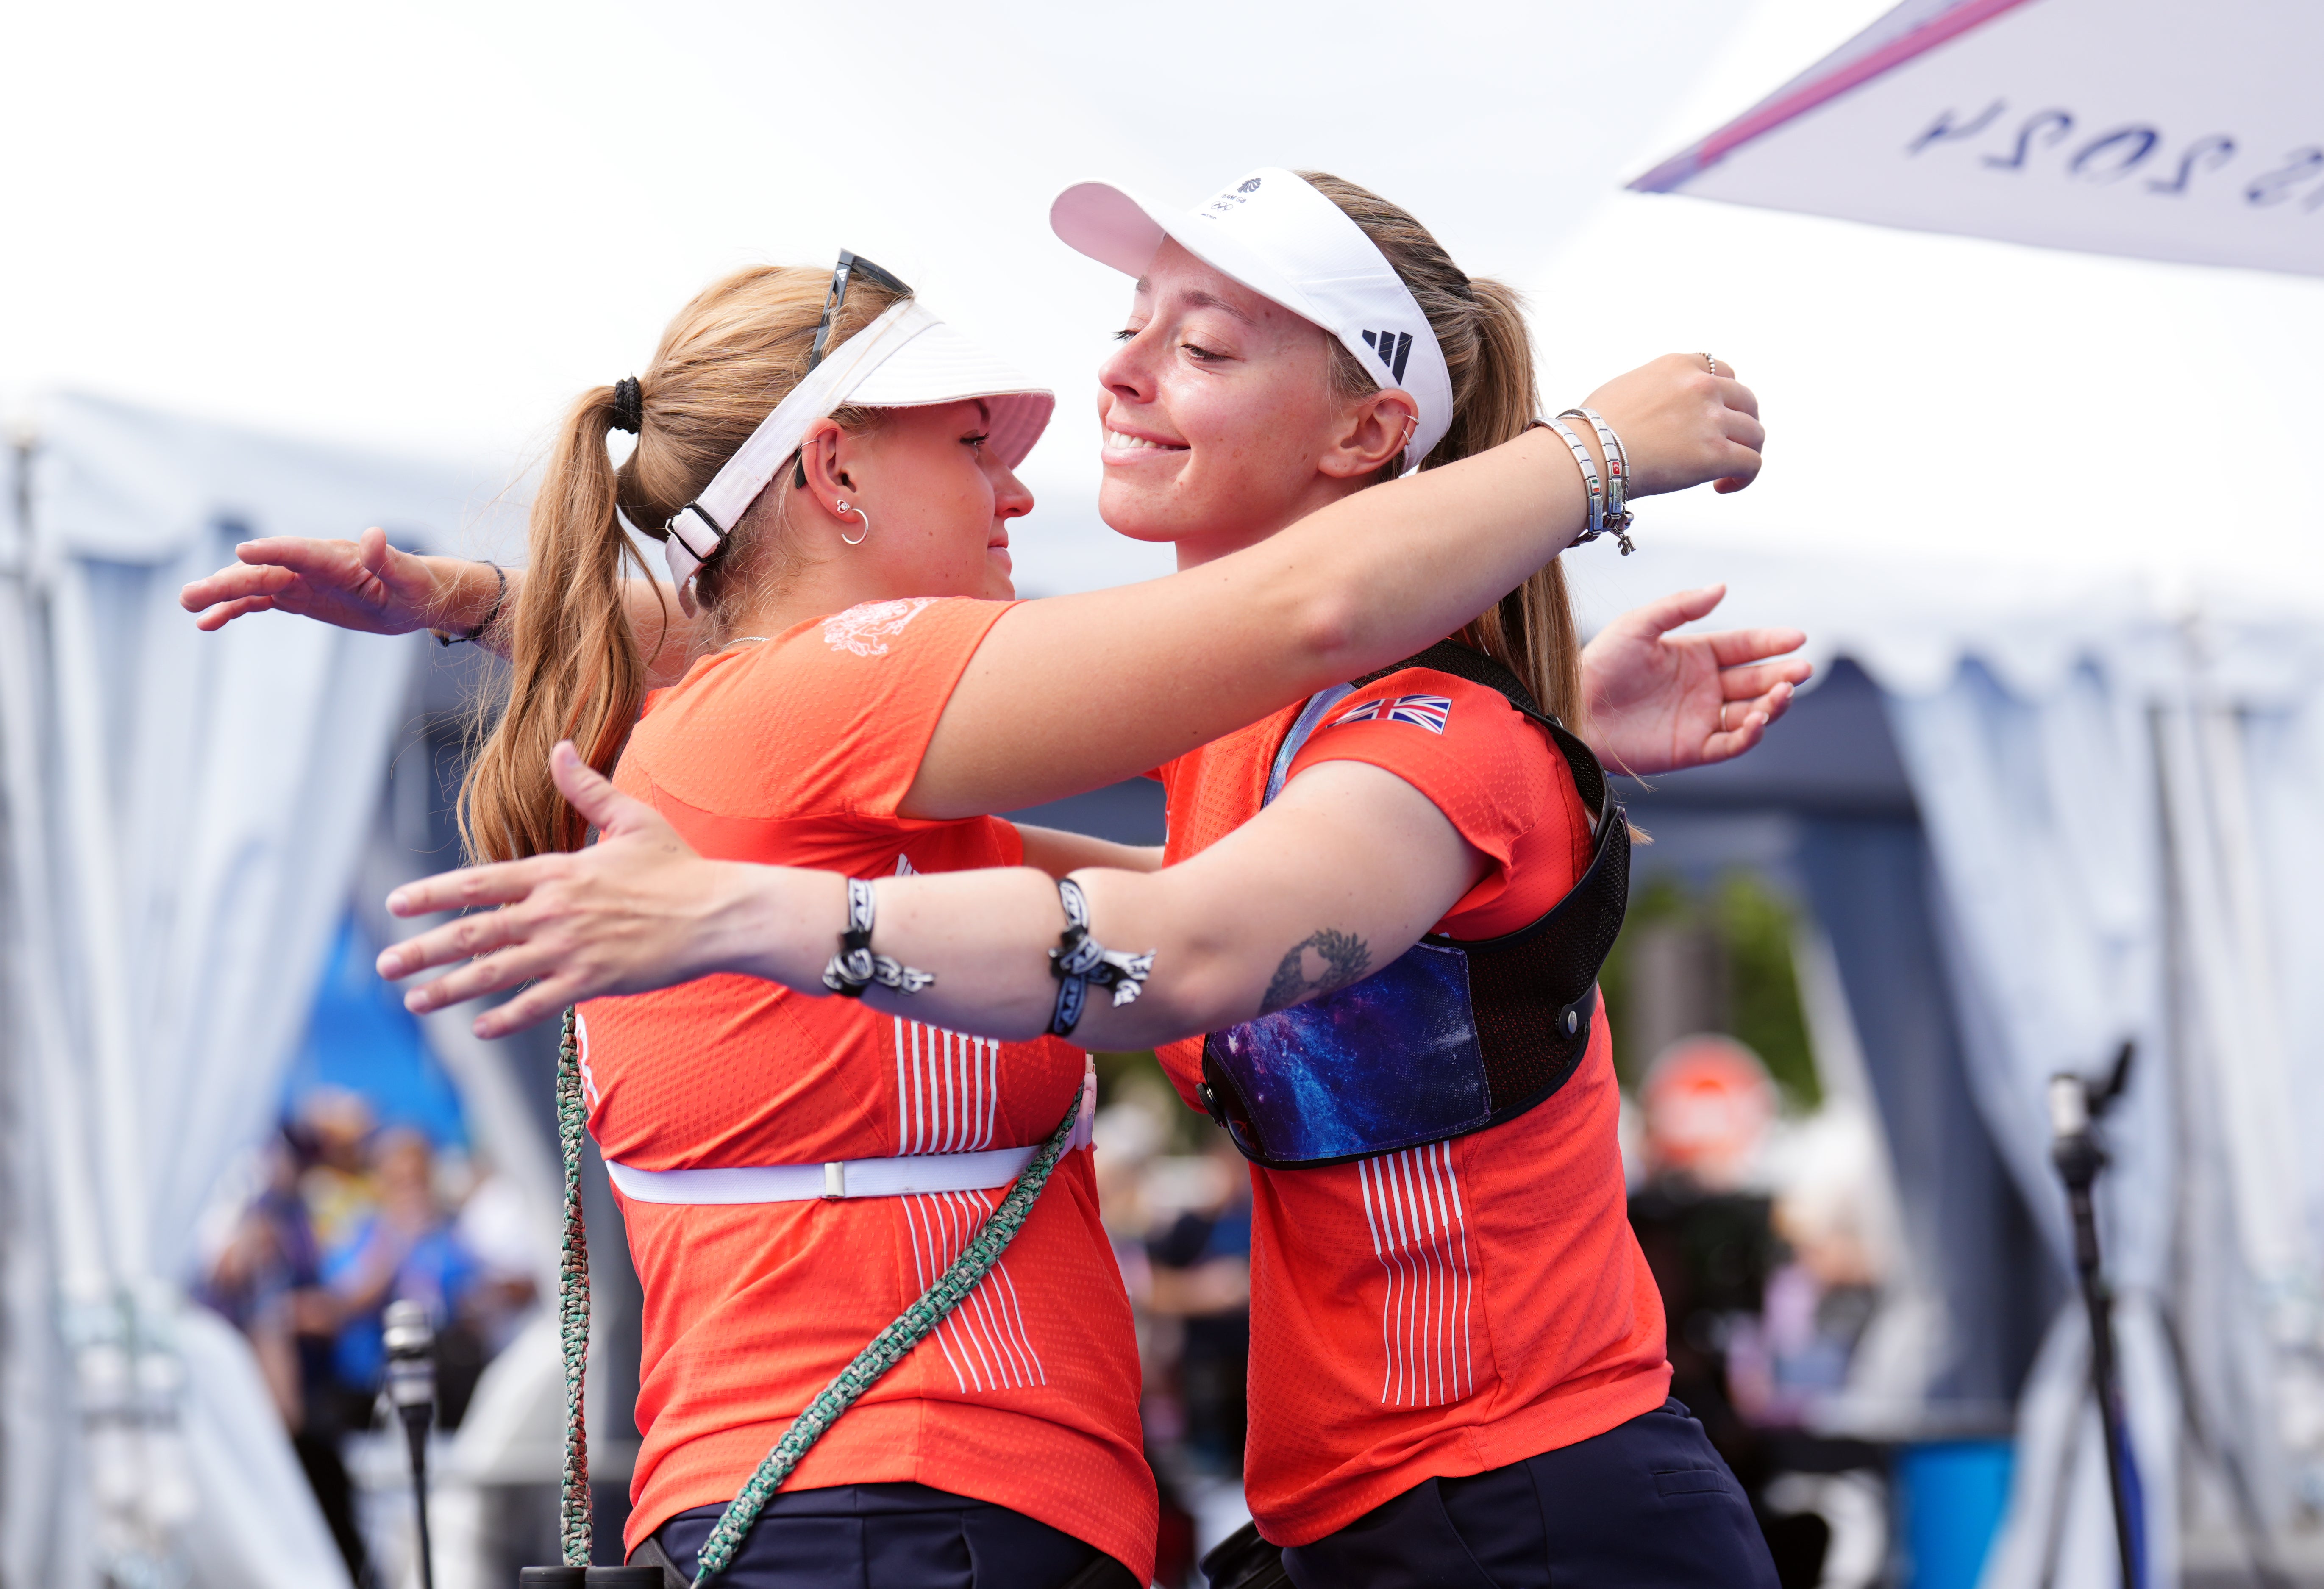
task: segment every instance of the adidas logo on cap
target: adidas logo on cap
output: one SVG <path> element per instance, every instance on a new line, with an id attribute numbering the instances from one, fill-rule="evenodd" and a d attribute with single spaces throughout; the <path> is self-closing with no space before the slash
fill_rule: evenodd
<path id="1" fill-rule="evenodd" d="M 1399 383 L 1403 382 L 1413 338 L 1410 333 L 1363 330 L 1361 334 L 1364 342 L 1375 351 L 1381 362 L 1390 372 L 1393 379 Z"/>

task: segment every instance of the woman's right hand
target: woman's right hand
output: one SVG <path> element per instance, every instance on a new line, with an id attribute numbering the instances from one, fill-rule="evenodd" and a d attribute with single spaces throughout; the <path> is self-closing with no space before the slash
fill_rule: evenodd
<path id="1" fill-rule="evenodd" d="M 1628 494 L 1634 497 L 1676 492 L 1712 480 L 1721 494 L 1744 489 L 1759 472 L 1765 437 L 1755 394 L 1725 366 L 1715 375 L 1702 353 L 1667 355 L 1601 385 L 1583 404 L 1603 415 L 1621 440 L 1630 468 Z"/>
<path id="2" fill-rule="evenodd" d="M 828 926 L 845 919 L 845 880 L 835 874 L 704 859 L 656 809 L 623 793 L 584 762 L 569 741 L 553 748 L 549 769 L 558 789 L 600 834 L 584 849 L 457 870 L 402 885 L 387 897 L 390 912 L 402 919 L 453 911 L 470 912 L 383 949 L 375 965 L 381 976 L 396 981 L 438 966 L 456 967 L 406 993 L 406 1008 L 421 1014 L 528 982 L 518 996 L 478 1014 L 471 1028 L 479 1038 L 501 1038 L 592 996 L 643 993 L 723 971 L 738 971 L 821 993 L 818 970 L 834 939 Z"/>
<path id="3" fill-rule="evenodd" d="M 463 575 L 484 575 L 476 595 L 488 605 L 496 594 L 497 580 L 484 565 L 418 556 L 389 547 L 384 530 L 372 527 L 355 540 L 272 536 L 238 544 L 236 563 L 182 587 L 180 602 L 204 632 L 214 632 L 244 614 L 278 609 L 351 630 L 386 634 L 401 634 L 433 624 L 473 626 L 460 622 L 469 596 Z"/>

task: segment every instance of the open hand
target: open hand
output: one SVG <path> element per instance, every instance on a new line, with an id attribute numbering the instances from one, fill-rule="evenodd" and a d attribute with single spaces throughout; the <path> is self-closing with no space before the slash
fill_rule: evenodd
<path id="1" fill-rule="evenodd" d="M 1794 628 L 1764 628 L 1692 634 L 1671 632 L 1712 612 L 1726 594 L 1724 585 L 1670 595 L 1619 615 L 1589 643 L 1582 656 L 1583 698 L 1589 710 L 1588 743 L 1610 770 L 1646 775 L 1729 760 L 1757 745 L 1768 724 L 1785 711 L 1794 688 L 1812 674 L 1812 663 L 1792 655 L 1807 638 Z"/>
<path id="2" fill-rule="evenodd" d="M 197 628 L 210 633 L 247 614 L 280 610 L 353 630 L 384 634 L 406 633 L 435 623 L 444 593 L 429 559 L 389 547 L 384 531 L 374 526 L 354 540 L 270 536 L 237 545 L 237 562 L 181 588 L 180 605 L 197 615 Z"/>
<path id="3" fill-rule="evenodd" d="M 551 772 L 563 795 L 601 832 L 598 843 L 585 849 L 445 873 L 397 889 L 386 901 L 392 913 L 403 918 L 494 904 L 497 910 L 467 915 L 391 947 L 377 958 L 379 975 L 394 981 L 436 965 L 466 964 L 406 993 L 406 1007 L 420 1014 L 529 981 L 534 985 L 475 1018 L 476 1035 L 493 1039 L 521 1030 L 589 996 L 649 991 L 719 970 L 714 941 L 722 909 L 731 901 L 727 864 L 704 860 L 654 809 L 622 793 L 582 761 L 570 742 L 560 742 L 551 753 Z"/>

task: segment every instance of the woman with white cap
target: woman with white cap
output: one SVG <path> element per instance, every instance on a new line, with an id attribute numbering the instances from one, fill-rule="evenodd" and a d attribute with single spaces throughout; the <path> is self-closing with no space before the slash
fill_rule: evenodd
<path id="1" fill-rule="evenodd" d="M 559 784 L 606 836 L 595 851 L 417 884 L 393 902 L 407 914 L 456 902 L 513 901 L 383 955 L 390 975 L 488 949 L 484 958 L 410 995 L 429 1008 L 535 975 L 544 982 L 478 1021 L 505 1030 L 581 994 L 738 970 L 810 991 L 825 978 L 834 936 L 922 969 L 916 981 L 866 989 L 876 1008 L 1000 1039 L 1048 1033 L 1104 1049 L 1157 1044 L 1181 1092 L 1221 1119 L 1256 1166 L 1250 1501 L 1295 1584 L 1773 1583 L 1748 1503 L 1691 1417 L 1668 1400 L 1660 1301 L 1626 1222 L 1609 1047 L 1593 983 L 1624 904 L 1628 829 L 1590 750 L 1558 721 L 1583 718 L 1571 623 L 1554 564 L 1408 662 L 1351 676 L 1167 765 L 1171 867 L 1082 867 L 1063 880 L 1016 870 L 853 883 L 807 872 L 692 863 L 664 823 L 558 753 Z M 1351 184 L 1267 169 L 1185 217 L 1090 185 L 1059 201 L 1060 235 L 1139 279 L 1123 347 L 1103 368 L 1107 520 L 1126 533 L 1177 541 L 1183 568 L 1221 568 L 1328 518 L 1313 500 L 1403 502 L 1532 425 L 1531 357 L 1512 297 L 1461 273 L 1417 221 Z M 1542 439 L 1592 494 L 1589 528 L 1623 529 L 1627 494 L 1663 483 L 1622 416 L 1596 404 Z M 1644 744 L 1632 724 L 1600 722 L 1598 738 L 1640 771 L 1720 754 L 1733 694 L 1755 727 L 1804 668 L 1744 668 L 1689 734 Z M 1220 1582 L 1266 1582 L 1273 1551 L 1256 1538 L 1213 1566 Z M 1749 401 L 1705 357 L 1691 380 L 1741 406 Z M 1325 469 L 1302 446 L 1312 433 L 1345 438 Z M 1418 462 L 1427 473 L 1390 491 L 1360 492 Z M 1797 637 L 1743 641 L 1746 662 Z"/>
<path id="2" fill-rule="evenodd" d="M 189 588 L 208 626 L 270 605 L 389 630 L 432 616 L 506 644 L 517 664 L 509 705 L 474 770 L 462 812 L 475 853 L 508 858 L 577 845 L 584 825 L 548 780 L 545 747 L 571 735 L 619 771 L 701 851 L 733 861 L 826 864 L 861 877 L 1006 864 L 1143 864 L 1136 854 L 977 816 L 1109 781 L 1169 758 L 1348 670 L 1394 658 L 1450 626 L 1577 532 L 1589 511 L 1572 463 L 1533 445 L 1431 480 L 1390 512 L 1353 500 L 1250 552 L 1130 591 L 1009 608 L 1006 522 L 1031 506 L 1010 471 L 1045 423 L 1050 402 L 928 318 L 892 280 L 844 255 L 838 273 L 750 271 L 710 289 L 678 318 L 645 376 L 586 394 L 566 422 L 535 504 L 529 578 L 483 569 L 490 599 L 447 599 L 430 566 L 367 544 L 254 545 L 254 565 Z M 840 1364 L 955 1255 L 1083 1081 L 1080 1054 L 1051 1040 L 984 1042 L 846 1001 L 816 1002 L 739 977 L 715 977 L 646 999 L 595 1002 L 581 1012 L 590 1125 L 611 1162 L 648 1298 L 640 1455 L 628 1544 L 690 1561 L 761 1452 Z M 1043 1583 L 1150 1564 L 1153 1495 L 1137 1446 L 1135 1351 L 1082 1156 L 1071 1153 L 993 1273 L 800 1463 L 727 1569 L 743 1585 L 861 1571 L 877 1584 Z M 1624 379 L 1603 394 L 1665 488 L 1752 467 L 1725 402 L 1661 368 Z M 631 726 L 673 621 L 641 581 L 622 588 L 623 517 L 661 531 L 701 658 Z M 1365 414 L 1330 467 L 1364 467 L 1397 415 Z M 1447 588 L 1416 590 L 1403 565 L 1417 547 Z M 1070 713 L 1119 726 L 1101 744 L 1057 720 Z M 618 470 L 604 449 L 612 428 L 640 434 Z"/>

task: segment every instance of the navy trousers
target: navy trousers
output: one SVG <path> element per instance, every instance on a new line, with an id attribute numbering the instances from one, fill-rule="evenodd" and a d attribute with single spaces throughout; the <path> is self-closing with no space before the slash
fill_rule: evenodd
<path id="1" fill-rule="evenodd" d="M 1099 1563 L 1100 1552 L 1079 1539 L 1013 1510 L 912 1483 L 846 1485 L 775 1494 L 718 1584 L 727 1589 L 1056 1589 Z M 698 1553 L 724 1508 L 706 1506 L 682 1512 L 663 1524 L 655 1536 L 680 1572 L 693 1579 Z M 1109 1575 L 1126 1588 L 1136 1583 L 1127 1568 Z"/>
<path id="2" fill-rule="evenodd" d="M 1683 1404 L 1674 1400 L 1589 1440 L 1473 1476 L 1430 1479 L 1320 1540 L 1284 1551 L 1284 1566 L 1296 1589 L 1776 1589 L 1775 1570 L 1748 1501 L 1737 1481 Z"/>

